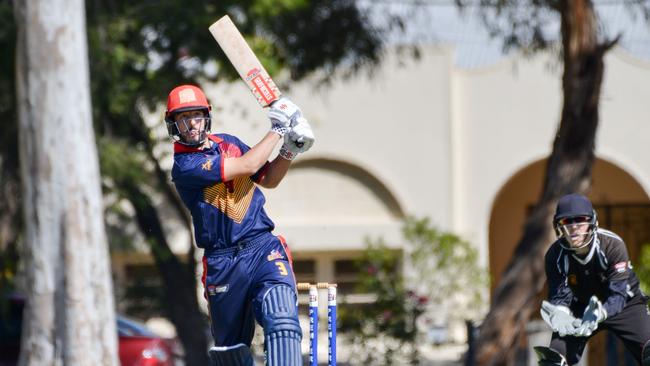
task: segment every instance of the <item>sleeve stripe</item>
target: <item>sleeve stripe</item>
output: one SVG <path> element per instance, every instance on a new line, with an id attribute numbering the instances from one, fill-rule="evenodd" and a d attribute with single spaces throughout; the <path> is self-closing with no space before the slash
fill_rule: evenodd
<path id="1" fill-rule="evenodd" d="M 220 170 L 221 180 L 222 182 L 226 182 L 229 180 L 227 180 L 225 175 L 224 168 L 225 163 L 224 154 L 220 154 Z"/>
<path id="2" fill-rule="evenodd" d="M 619 236 L 611 231 L 605 229 L 599 228 L 598 229 L 598 233 L 600 233 L 606 236 L 614 238 L 619 240 L 623 243 L 623 239 Z"/>

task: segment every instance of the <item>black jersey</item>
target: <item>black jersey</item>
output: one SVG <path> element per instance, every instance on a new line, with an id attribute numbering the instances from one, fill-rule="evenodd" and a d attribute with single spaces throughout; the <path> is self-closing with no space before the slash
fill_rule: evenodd
<path id="1" fill-rule="evenodd" d="M 619 313 L 630 299 L 642 294 L 639 288 L 639 280 L 632 268 L 624 241 L 613 232 L 599 228 L 594 236 L 590 250 L 586 256 L 582 258 L 578 256 L 572 251 L 564 249 L 560 244 L 561 238 L 551 245 L 545 256 L 545 267 L 549 290 L 548 300 L 552 303 L 558 305 L 564 305 L 576 310 L 584 309 L 592 295 L 596 295 L 602 303 L 609 317 Z"/>

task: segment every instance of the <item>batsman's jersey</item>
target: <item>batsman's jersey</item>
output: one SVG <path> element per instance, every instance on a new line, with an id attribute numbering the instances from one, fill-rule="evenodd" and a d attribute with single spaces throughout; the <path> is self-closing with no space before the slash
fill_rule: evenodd
<path id="1" fill-rule="evenodd" d="M 191 148 L 178 143 L 174 144 L 174 164 L 172 170 L 172 179 L 181 198 L 190 211 L 193 221 L 197 246 L 206 249 L 206 252 L 228 248 L 255 238 L 274 229 L 274 224 L 264 211 L 265 196 L 255 184 L 263 175 L 268 163 L 252 176 L 231 178 L 224 176 L 224 159 L 242 156 L 251 148 L 234 136 L 222 134 L 208 136 L 213 143 L 211 147 L 206 149 Z"/>
<path id="2" fill-rule="evenodd" d="M 639 281 L 631 266 L 625 244 L 621 238 L 613 232 L 599 228 L 596 232 L 589 253 L 584 257 L 579 257 L 572 251 L 564 249 L 560 244 L 559 240 L 552 244 L 545 257 L 545 264 L 549 290 L 549 301 L 554 304 L 567 306 L 582 312 L 592 295 L 596 295 L 601 301 L 609 317 L 619 313 L 631 299 L 645 299 L 639 288 Z"/>

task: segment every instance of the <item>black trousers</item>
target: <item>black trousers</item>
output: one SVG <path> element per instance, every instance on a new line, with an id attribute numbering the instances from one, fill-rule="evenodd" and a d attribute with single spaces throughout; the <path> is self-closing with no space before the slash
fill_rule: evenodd
<path id="1" fill-rule="evenodd" d="M 648 309 L 647 301 L 647 297 L 637 295 L 628 302 L 622 311 L 601 323 L 593 336 L 602 330 L 607 330 L 616 335 L 624 344 L 640 365 L 641 363 L 641 356 L 644 345 L 650 340 L 650 313 Z M 589 337 L 578 337 L 570 336 L 560 337 L 557 333 L 553 333 L 552 339 L 549 347 L 564 355 L 569 365 L 577 364 L 581 358 Z"/>

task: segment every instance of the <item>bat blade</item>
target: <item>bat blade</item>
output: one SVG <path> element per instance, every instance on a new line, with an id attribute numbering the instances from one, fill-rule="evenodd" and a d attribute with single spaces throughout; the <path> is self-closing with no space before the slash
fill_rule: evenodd
<path id="1" fill-rule="evenodd" d="M 262 107 L 266 107 L 279 98 L 282 94 L 270 76 L 245 40 L 228 15 L 225 15 L 210 26 L 209 30 L 230 61 L 237 71 L 239 75 L 256 98 L 258 102 Z"/>

